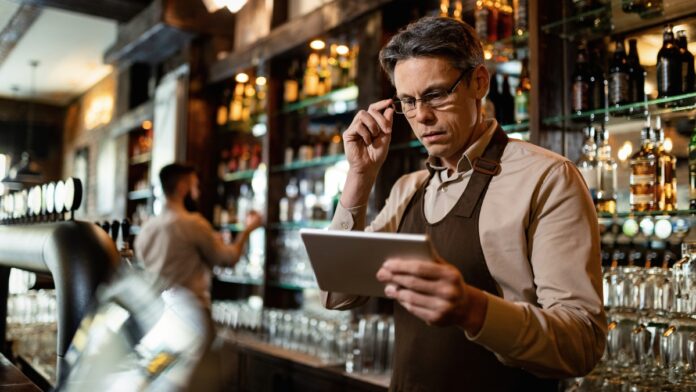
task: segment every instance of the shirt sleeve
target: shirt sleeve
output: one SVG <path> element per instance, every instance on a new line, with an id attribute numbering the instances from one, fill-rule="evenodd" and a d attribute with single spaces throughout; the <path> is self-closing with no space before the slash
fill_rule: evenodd
<path id="1" fill-rule="evenodd" d="M 240 256 L 234 246 L 225 244 L 219 234 L 215 232 L 212 226 L 206 219 L 201 216 L 195 216 L 195 229 L 193 234 L 195 237 L 195 241 L 198 249 L 206 263 L 210 265 L 232 265 Z"/>
<path id="2" fill-rule="evenodd" d="M 598 225 L 594 206 L 579 174 L 572 163 L 565 162 L 550 170 L 540 186 L 531 206 L 530 222 L 527 229 L 529 257 L 534 276 L 538 305 L 524 302 L 513 302 L 488 294 L 488 308 L 483 326 L 476 336 L 467 336 L 495 353 L 504 364 L 523 368 L 541 377 L 567 377 L 587 374 L 603 355 L 607 332 L 606 317 L 603 308 Z"/>

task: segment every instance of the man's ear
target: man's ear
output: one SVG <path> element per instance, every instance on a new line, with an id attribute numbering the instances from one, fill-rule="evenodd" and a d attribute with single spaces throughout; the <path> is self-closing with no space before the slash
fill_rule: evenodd
<path id="1" fill-rule="evenodd" d="M 490 81 L 490 74 L 484 64 L 480 64 L 482 65 L 477 66 L 472 73 L 472 85 L 476 99 L 483 99 L 487 95 L 489 87 Z"/>

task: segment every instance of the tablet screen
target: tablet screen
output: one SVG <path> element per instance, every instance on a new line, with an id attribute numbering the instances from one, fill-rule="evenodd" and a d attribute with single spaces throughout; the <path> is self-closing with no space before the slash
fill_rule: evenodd
<path id="1" fill-rule="evenodd" d="M 385 260 L 391 257 L 405 257 L 432 259 L 431 245 L 426 235 L 331 230 L 303 229 L 300 232 L 320 288 L 325 291 L 368 296 L 377 296 L 384 297 L 384 285 L 376 279 L 376 274 Z"/>

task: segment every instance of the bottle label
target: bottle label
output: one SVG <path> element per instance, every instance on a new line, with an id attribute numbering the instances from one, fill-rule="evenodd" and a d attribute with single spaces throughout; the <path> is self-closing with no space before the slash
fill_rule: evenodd
<path id="1" fill-rule="evenodd" d="M 609 81 L 609 103 L 612 105 L 627 103 L 629 100 L 629 76 L 627 73 L 619 72 L 614 73 L 610 74 Z"/>
<path id="2" fill-rule="evenodd" d="M 529 116 L 528 109 L 528 100 L 529 92 L 518 92 L 515 96 L 515 121 L 520 122 L 528 120 Z"/>
<path id="3" fill-rule="evenodd" d="M 591 167 L 580 167 L 579 170 L 590 192 L 594 197 L 597 187 L 597 173 L 595 168 Z"/>
<path id="4" fill-rule="evenodd" d="M 589 83 L 582 81 L 576 81 L 573 83 L 572 98 L 572 110 L 577 112 L 578 111 L 582 111 L 589 110 Z"/>
<path id="5" fill-rule="evenodd" d="M 632 185 L 650 185 L 654 184 L 655 180 L 655 176 L 650 174 L 631 174 L 630 177 L 629 183 Z"/>
<path id="6" fill-rule="evenodd" d="M 631 193 L 630 196 L 630 204 L 651 204 L 653 201 L 653 195 L 651 194 L 635 194 Z"/>

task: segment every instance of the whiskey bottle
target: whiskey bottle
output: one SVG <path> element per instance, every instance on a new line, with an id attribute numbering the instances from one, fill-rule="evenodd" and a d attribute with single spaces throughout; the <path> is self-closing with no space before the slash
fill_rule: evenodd
<path id="1" fill-rule="evenodd" d="M 604 63 L 600 52 L 598 48 L 594 47 L 592 51 L 592 55 L 590 58 L 590 82 L 591 80 L 590 89 L 590 100 L 592 109 L 604 109 L 606 100 L 604 67 L 600 64 Z"/>
<path id="2" fill-rule="evenodd" d="M 590 99 L 590 95 L 591 75 L 588 66 L 588 57 L 586 49 L 584 45 L 581 45 L 578 49 L 575 66 L 572 77 L 572 86 L 571 99 L 573 112 L 579 112 L 591 110 Z"/>
<path id="3" fill-rule="evenodd" d="M 611 147 L 609 143 L 609 137 L 608 132 L 603 125 L 598 135 L 597 164 L 598 182 L 596 196 L 596 207 L 598 213 L 616 213 L 617 185 L 617 164 L 613 159 L 611 155 Z"/>
<path id="4" fill-rule="evenodd" d="M 626 104 L 630 102 L 629 91 L 630 76 L 629 75 L 629 68 L 627 61 L 623 40 L 617 40 L 613 59 L 609 68 L 609 106 L 618 106 Z"/>
<path id="5" fill-rule="evenodd" d="M 654 151 L 657 161 L 655 195 L 655 207 L 662 211 L 672 211 L 677 209 L 677 198 L 676 157 L 664 149 L 664 130 L 661 124 L 661 118 L 657 117 L 655 124 L 655 142 Z"/>
<path id="6" fill-rule="evenodd" d="M 679 49 L 681 57 L 681 69 L 682 93 L 692 93 L 696 89 L 695 85 L 696 81 L 694 65 L 694 56 L 688 51 L 686 33 L 683 29 L 677 32 L 677 45 Z"/>
<path id="7" fill-rule="evenodd" d="M 502 91 L 500 99 L 500 104 L 497 110 L 499 120 L 501 124 L 510 124 L 514 122 L 515 99 L 512 95 L 509 82 L 508 75 L 504 75 L 503 78 Z"/>
<path id="8" fill-rule="evenodd" d="M 644 101 L 645 97 L 644 87 L 645 83 L 645 69 L 641 66 L 637 49 L 637 39 L 629 39 L 629 50 L 627 58 L 627 62 L 630 80 L 629 83 L 629 102 L 640 102 Z"/>
<path id="9" fill-rule="evenodd" d="M 515 34 L 519 36 L 524 35 L 528 31 L 527 8 L 527 0 L 513 0 L 514 16 L 513 15 L 515 30 Z"/>
<path id="10" fill-rule="evenodd" d="M 692 132 L 688 148 L 689 153 L 688 158 L 689 182 L 689 210 L 696 210 L 696 126 Z"/>
<path id="11" fill-rule="evenodd" d="M 658 98 L 663 98 L 678 95 L 682 92 L 682 83 L 681 79 L 682 71 L 682 59 L 678 48 L 675 43 L 671 25 L 666 25 L 663 35 L 663 45 L 658 53 L 657 60 L 657 76 Z M 659 106 L 674 106 L 674 102 L 670 104 L 663 104 Z"/>
<path id="12" fill-rule="evenodd" d="M 514 104 L 515 110 L 515 122 L 520 123 L 529 120 L 529 113 L 528 109 L 530 92 L 531 88 L 531 83 L 528 68 L 528 61 L 526 57 L 522 61 L 522 68 L 520 76 L 520 81 L 516 89 Z"/>
<path id="13" fill-rule="evenodd" d="M 585 133 L 585 142 L 582 148 L 580 159 L 575 163 L 586 184 L 593 200 L 596 202 L 596 195 L 598 182 L 597 151 L 597 146 L 595 142 L 595 127 L 589 126 L 584 129 Z"/>
<path id="14" fill-rule="evenodd" d="M 630 193 L 629 200 L 632 211 L 651 211 L 655 209 L 654 199 L 657 164 L 657 159 L 655 155 L 652 140 L 652 131 L 649 118 L 646 125 L 641 131 L 641 147 L 631 158 L 630 162 L 631 172 L 629 181 L 630 187 Z"/>

